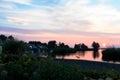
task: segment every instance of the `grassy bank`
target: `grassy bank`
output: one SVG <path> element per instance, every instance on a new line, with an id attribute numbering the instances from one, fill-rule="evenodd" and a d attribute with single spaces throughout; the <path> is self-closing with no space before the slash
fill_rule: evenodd
<path id="1" fill-rule="evenodd" d="M 0 79 L 3 80 L 85 80 L 84 78 L 92 78 L 96 79 L 101 78 L 106 79 L 104 78 L 110 77 L 114 79 L 116 79 L 120 78 L 120 74 L 118 73 L 117 72 L 104 70 L 99 72 L 98 71 L 85 69 L 86 70 L 81 69 L 80 66 L 79 66 L 75 64 L 67 64 L 59 62 L 55 62 L 55 61 L 49 58 L 45 58 L 45 59 L 37 57 L 32 57 L 25 55 L 20 57 L 16 55 L 1 55 L 0 60 Z M 8 59 L 9 57 L 9 61 Z M 87 79 L 89 80 L 91 79 Z"/>

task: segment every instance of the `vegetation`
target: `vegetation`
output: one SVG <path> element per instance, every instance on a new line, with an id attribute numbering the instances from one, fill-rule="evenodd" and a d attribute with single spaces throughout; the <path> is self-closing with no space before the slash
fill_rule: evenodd
<path id="1" fill-rule="evenodd" d="M 63 62 L 56 62 L 53 60 L 49 58 L 42 58 L 37 56 L 33 57 L 30 56 L 26 54 L 24 54 L 27 48 L 26 48 L 27 46 L 25 42 L 13 39 L 15 38 L 11 36 L 7 37 L 3 35 L 0 35 L 0 39 L 2 42 L 3 50 L 3 54 L 0 54 L 0 80 L 86 80 L 85 77 L 88 80 L 90 80 L 90 78 L 99 79 L 97 78 L 102 78 L 104 79 L 108 77 L 112 77 L 111 78 L 116 80 L 116 79 L 120 78 L 120 74 L 114 71 L 110 71 L 106 70 L 100 71 L 93 70 L 83 69 L 79 66 L 75 64 L 67 64 Z M 40 43 L 39 41 L 40 46 L 41 44 L 48 47 L 50 52 L 53 54 L 59 52 L 64 54 L 65 53 L 73 52 L 77 50 L 71 48 L 63 43 L 59 43 L 59 45 L 56 44 L 56 41 L 49 41 L 48 44 L 44 44 Z M 120 50 L 118 50 L 114 49 L 113 52 L 118 53 L 120 52 Z M 31 42 L 29 43 L 34 44 L 37 46 L 39 44 L 37 44 L 38 42 Z M 107 50 L 107 52 L 111 52 L 112 51 Z M 104 50 L 103 53 L 103 54 L 106 53 Z M 86 45 L 82 46 L 80 47 L 86 47 L 84 46 Z"/>
<path id="2" fill-rule="evenodd" d="M 67 45 L 63 43 L 59 42 L 58 46 L 56 43 L 56 41 L 52 40 L 54 41 L 49 41 L 48 43 L 49 55 L 53 57 L 55 57 L 57 55 L 62 55 L 63 56 L 69 54 L 77 52 L 76 51 L 76 49 L 72 48 L 71 48 Z"/>
<path id="3" fill-rule="evenodd" d="M 85 80 L 83 79 L 87 77 L 88 79 L 89 80 L 89 78 L 95 78 L 93 79 L 103 78 L 103 79 L 107 77 L 112 77 L 110 78 L 116 79 L 120 78 L 120 74 L 116 72 L 112 71 L 108 71 L 102 70 L 104 71 L 99 71 L 99 72 L 95 70 L 85 70 L 84 68 L 84 70 L 79 66 L 75 64 L 67 64 L 59 62 L 56 62 L 52 60 L 49 58 L 45 58 L 45 59 L 38 57 L 31 57 L 26 55 L 18 57 L 20 58 L 14 61 L 8 62 L 5 63 L 4 61 L 5 56 L 7 56 L 9 55 L 4 55 L 2 53 L 2 56 L 4 56 L 4 57 L 0 58 L 0 79 L 3 80 L 16 80 L 14 79 L 21 80 Z M 15 56 L 14 57 L 15 59 Z"/>
<path id="4" fill-rule="evenodd" d="M 76 70 L 78 69 L 76 66 L 76 68 L 70 65 L 62 64 L 55 62 L 50 59 L 41 59 L 37 57 L 33 57 L 35 58 L 28 56 L 30 57 L 26 56 L 23 56 L 18 59 L 18 60 L 7 63 L 0 66 L 1 68 L 0 72 L 3 73 L 1 77 L 0 75 L 1 78 L 5 78 L 7 80 L 13 80 L 17 78 L 17 80 L 62 80 L 60 79 L 65 80 L 79 80 L 77 79 L 82 80 L 83 78 L 83 74 L 79 71 L 81 70 Z M 2 64 L 2 61 L 1 62 Z"/>
<path id="5" fill-rule="evenodd" d="M 8 39 L 7 38 L 5 35 L 1 34 L 0 36 L 0 40 L 3 42 L 4 42 Z"/>
<path id="6" fill-rule="evenodd" d="M 24 53 L 25 53 L 25 52 L 27 48 L 27 44 L 26 46 L 25 42 L 16 40 L 6 40 L 8 41 L 4 42 L 2 46 L 3 46 L 3 53 L 8 54 L 16 54 L 20 55 Z"/>
<path id="7" fill-rule="evenodd" d="M 106 49 L 102 52 L 103 57 L 102 55 L 102 58 L 103 60 L 108 61 L 120 61 L 120 48 L 116 49 L 118 48 L 108 48 Z"/>
<path id="8" fill-rule="evenodd" d="M 5 40 L 14 40 L 14 37 L 12 35 L 8 36 L 8 37 L 3 34 L 1 34 L 0 37 L 0 44 L 2 42 L 3 43 L 7 41 Z"/>
<path id="9" fill-rule="evenodd" d="M 78 51 L 83 51 L 88 50 L 88 46 L 83 43 L 81 44 L 75 44 L 74 49 L 76 49 Z"/>
<path id="10" fill-rule="evenodd" d="M 9 55 L 13 54 L 17 55 L 21 55 L 26 52 L 28 47 L 27 48 L 27 43 L 26 43 L 23 41 L 18 40 L 13 37 L 12 35 L 8 36 L 6 36 L 2 34 L 0 36 L 0 44 L 1 50 L 0 51 L 5 54 Z"/>
<path id="11" fill-rule="evenodd" d="M 57 55 L 58 56 L 63 56 L 73 54 L 76 52 L 76 49 L 70 48 L 56 48 L 54 49 L 53 49 L 52 53 L 49 53 L 49 56 L 54 57 Z"/>
<path id="12" fill-rule="evenodd" d="M 100 46 L 99 43 L 95 42 L 93 42 L 92 45 L 94 51 L 98 51 Z"/>

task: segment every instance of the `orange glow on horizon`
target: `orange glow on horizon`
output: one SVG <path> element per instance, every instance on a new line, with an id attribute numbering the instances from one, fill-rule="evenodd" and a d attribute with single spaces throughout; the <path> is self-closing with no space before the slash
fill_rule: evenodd
<path id="1" fill-rule="evenodd" d="M 106 40 L 107 39 L 96 38 L 84 37 L 80 38 L 82 37 L 72 37 L 68 36 L 70 37 L 66 36 L 60 37 L 62 36 L 58 37 L 50 37 L 52 36 L 48 37 L 45 37 L 41 36 L 43 37 L 38 38 L 40 37 L 31 37 L 25 38 L 27 37 L 22 37 L 19 39 L 23 38 L 21 39 L 28 42 L 31 41 L 39 41 L 47 43 L 47 42 L 51 40 L 55 40 L 58 42 L 56 43 L 62 42 L 69 45 L 69 46 L 74 47 L 74 44 L 84 43 L 85 44 L 89 47 L 93 47 L 91 46 L 93 41 L 95 41 L 99 43 L 100 45 L 100 47 L 108 47 L 114 45 L 112 44 L 116 45 L 120 45 L 114 41 Z"/>
<path id="2" fill-rule="evenodd" d="M 44 43 L 46 43 L 51 40 L 55 40 L 58 42 L 56 43 L 62 42 L 69 45 L 70 47 L 74 47 L 75 44 L 78 44 L 83 43 L 87 45 L 89 47 L 93 47 L 91 46 L 93 41 L 98 42 L 100 45 L 100 47 L 110 47 L 118 45 L 116 46 L 120 47 L 120 43 L 119 40 L 120 42 L 120 37 L 114 38 L 110 37 L 110 38 L 108 37 L 107 39 L 107 36 L 103 37 L 104 36 L 94 36 L 80 35 L 82 34 L 78 35 L 63 34 L 52 34 L 54 33 L 48 34 L 50 33 L 42 34 L 26 34 L 22 35 L 24 34 L 19 34 L 13 33 L 12 35 L 16 38 L 20 40 L 27 41 L 25 42 L 34 41 L 40 41 Z M 12 33 L 3 32 L 1 33 L 8 35 Z"/>
<path id="3" fill-rule="evenodd" d="M 106 47 L 107 46 L 106 43 L 102 43 L 102 47 Z"/>

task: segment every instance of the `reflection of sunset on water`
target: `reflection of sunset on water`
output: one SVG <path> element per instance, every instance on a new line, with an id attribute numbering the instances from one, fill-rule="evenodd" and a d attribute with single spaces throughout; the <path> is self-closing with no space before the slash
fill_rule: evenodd
<path id="1" fill-rule="evenodd" d="M 99 50 L 99 53 L 95 53 L 92 51 L 78 52 L 74 53 L 76 54 L 67 55 L 69 56 L 65 56 L 64 55 L 64 59 L 72 59 L 81 60 L 85 60 L 96 61 L 100 61 L 101 63 L 102 59 L 102 52 L 101 54 L 102 50 Z M 58 56 L 55 58 L 63 58 L 63 57 Z"/>

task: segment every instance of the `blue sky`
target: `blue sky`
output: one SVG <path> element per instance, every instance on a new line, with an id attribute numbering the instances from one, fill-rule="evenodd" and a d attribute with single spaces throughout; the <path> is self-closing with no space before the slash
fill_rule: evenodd
<path id="1" fill-rule="evenodd" d="M 119 45 L 120 37 L 120 12 L 120 8 L 119 3 L 120 5 L 120 0 L 0 0 L 0 33 L 3 34 L 10 35 L 8 34 L 13 35 L 20 39 L 22 39 L 26 41 L 33 40 L 47 41 L 55 39 L 56 40 L 65 42 L 72 45 L 74 43 L 78 43 L 84 41 L 84 43 L 89 44 L 94 40 L 100 42 L 101 44 L 106 43 L 106 45 Z M 73 37 L 73 39 L 70 38 Z"/>

